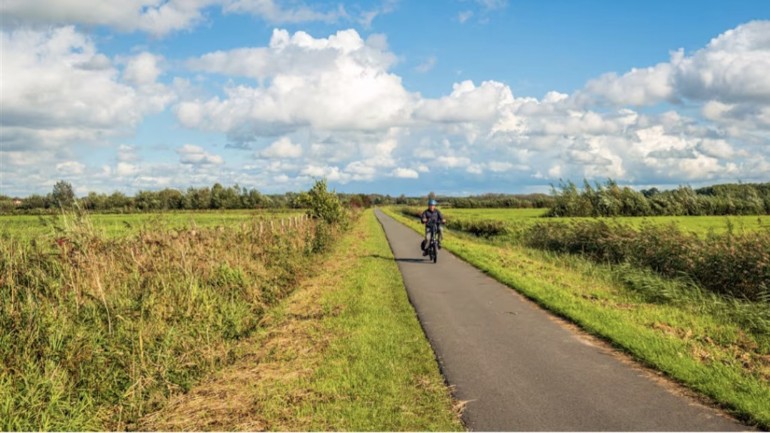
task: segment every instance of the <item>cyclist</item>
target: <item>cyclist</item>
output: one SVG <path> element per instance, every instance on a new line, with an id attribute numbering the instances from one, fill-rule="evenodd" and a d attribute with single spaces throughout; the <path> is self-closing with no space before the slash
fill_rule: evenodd
<path id="1" fill-rule="evenodd" d="M 430 199 L 428 203 L 428 208 L 421 215 L 421 220 L 424 225 L 425 223 L 425 237 L 421 245 L 424 257 L 428 254 L 427 248 L 430 231 L 432 226 L 431 222 L 435 222 L 438 227 L 438 233 L 434 234 L 437 238 L 437 245 L 440 249 L 440 243 L 443 237 L 443 228 L 441 224 L 445 224 L 446 221 L 440 211 L 436 208 L 437 202 L 435 199 Z"/>

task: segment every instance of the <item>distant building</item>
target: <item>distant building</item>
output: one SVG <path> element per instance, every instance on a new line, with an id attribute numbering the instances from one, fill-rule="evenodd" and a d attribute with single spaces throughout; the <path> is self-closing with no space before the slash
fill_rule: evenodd
<path id="1" fill-rule="evenodd" d="M 18 198 L 14 198 L 12 202 L 14 206 L 18 206 L 22 205 L 23 201 L 22 200 Z"/>

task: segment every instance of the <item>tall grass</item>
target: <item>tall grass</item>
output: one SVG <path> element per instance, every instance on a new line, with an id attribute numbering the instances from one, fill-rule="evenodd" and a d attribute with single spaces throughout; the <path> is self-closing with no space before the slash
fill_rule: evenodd
<path id="1" fill-rule="evenodd" d="M 599 262 L 614 263 L 627 262 L 639 267 L 651 269 L 664 276 L 692 279 L 697 285 L 712 292 L 755 301 L 770 302 L 770 231 L 742 232 L 736 233 L 731 230 L 722 235 L 712 234 L 704 238 L 679 230 L 675 225 L 661 226 L 643 224 L 641 228 L 603 221 L 574 221 L 567 223 L 536 223 L 524 232 L 524 243 L 531 247 L 563 253 L 579 254 Z"/>
<path id="2" fill-rule="evenodd" d="M 86 215 L 69 215 L 54 236 L 40 236 L 26 242 L 7 235 L 0 239 L 0 430 L 97 430 L 130 428 L 136 418 L 160 406 L 171 393 L 188 389 L 201 375 L 232 359 L 232 343 L 257 329 L 264 310 L 293 289 L 296 282 L 310 271 L 314 255 L 333 239 L 335 228 L 324 225 L 320 232 L 316 222 L 302 217 L 283 221 L 252 221 L 233 226 L 213 228 L 148 226 L 128 238 L 109 238 L 97 230 Z"/>
<path id="3" fill-rule="evenodd" d="M 731 220 L 727 220 L 725 233 L 710 230 L 706 235 L 682 230 L 677 223 L 661 224 L 646 220 L 641 223 L 611 219 L 572 219 L 567 221 L 547 220 L 521 222 L 507 221 L 494 217 L 485 218 L 484 213 L 474 218 L 448 215 L 448 228 L 509 244 L 521 244 L 529 247 L 561 253 L 577 254 L 601 263 L 628 263 L 642 269 L 650 269 L 665 277 L 690 280 L 697 286 L 715 293 L 755 301 L 770 302 L 770 231 L 760 227 L 737 229 Z M 415 208 L 403 207 L 398 210 L 403 216 L 414 217 L 419 213 Z"/>

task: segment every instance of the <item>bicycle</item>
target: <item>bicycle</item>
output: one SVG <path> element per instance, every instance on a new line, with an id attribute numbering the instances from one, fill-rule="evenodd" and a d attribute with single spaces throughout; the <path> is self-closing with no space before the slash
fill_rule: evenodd
<path id="1" fill-rule="evenodd" d="M 440 249 L 437 238 L 439 231 L 439 221 L 432 221 L 428 223 L 428 229 L 430 233 L 429 241 L 427 245 L 427 249 L 429 257 L 429 260 L 433 261 L 433 263 L 437 263 L 438 255 L 438 249 Z"/>

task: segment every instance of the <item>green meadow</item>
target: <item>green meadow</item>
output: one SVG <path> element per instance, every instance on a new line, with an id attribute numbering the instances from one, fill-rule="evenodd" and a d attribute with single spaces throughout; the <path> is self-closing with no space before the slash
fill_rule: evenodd
<path id="1" fill-rule="evenodd" d="M 582 221 L 599 220 L 610 221 L 640 227 L 645 223 L 662 226 L 673 224 L 684 231 L 697 233 L 699 235 L 706 235 L 711 232 L 718 234 L 725 233 L 730 227 L 739 231 L 745 230 L 749 231 L 766 230 L 770 229 L 770 216 L 765 215 L 759 216 L 678 216 L 591 218 L 576 217 L 566 218 L 551 218 L 543 217 L 549 209 L 453 209 L 441 209 L 448 219 L 496 220 L 512 226 L 522 227 L 536 222 L 549 221 Z M 421 209 L 415 208 L 416 213 Z"/>
<path id="2" fill-rule="evenodd" d="M 302 210 L 247 210 L 188 211 L 118 214 L 89 214 L 89 219 L 96 230 L 109 237 L 115 237 L 138 232 L 143 229 L 151 229 L 155 227 L 173 228 L 177 229 L 198 227 L 202 228 L 225 227 L 255 221 L 266 221 L 297 216 L 301 214 Z M 41 235 L 52 235 L 68 224 L 72 224 L 73 214 L 57 215 L 0 215 L 0 236 L 10 236 L 26 239 Z"/>

